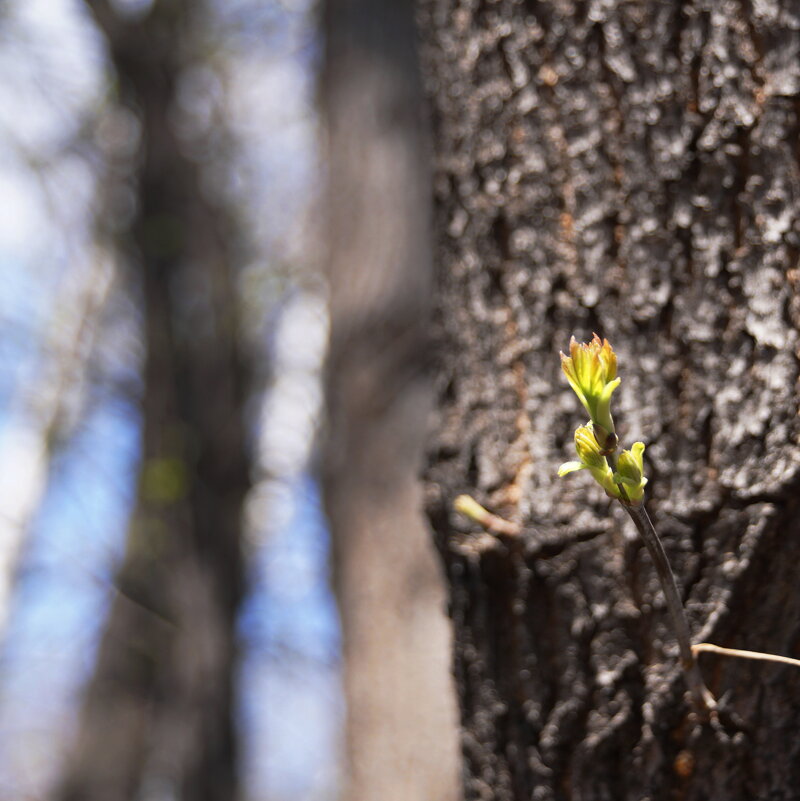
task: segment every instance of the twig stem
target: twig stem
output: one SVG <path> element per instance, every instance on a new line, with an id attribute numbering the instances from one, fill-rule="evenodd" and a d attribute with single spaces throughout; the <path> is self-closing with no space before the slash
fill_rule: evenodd
<path id="1" fill-rule="evenodd" d="M 681 664 L 692 699 L 698 709 L 714 712 L 717 707 L 715 699 L 703 682 L 691 645 L 690 632 L 684 609 L 679 594 L 675 578 L 662 544 L 643 504 L 635 505 L 621 502 L 633 521 L 652 559 L 662 587 L 678 643 Z"/>
<path id="2" fill-rule="evenodd" d="M 746 650 L 725 648 L 706 642 L 692 645 L 692 650 L 695 655 L 702 652 L 708 652 L 733 657 L 753 660 L 774 662 L 784 664 L 800 667 L 800 660 L 789 657 L 773 654 Z"/>

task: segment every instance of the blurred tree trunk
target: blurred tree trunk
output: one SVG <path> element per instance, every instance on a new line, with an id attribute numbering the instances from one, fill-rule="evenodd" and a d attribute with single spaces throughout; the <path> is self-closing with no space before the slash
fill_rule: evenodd
<path id="1" fill-rule="evenodd" d="M 56 796 L 65 801 L 123 801 L 146 798 L 228 801 L 237 797 L 233 711 L 233 673 L 235 665 L 235 615 L 243 584 L 240 551 L 240 509 L 249 482 L 242 414 L 244 373 L 237 347 L 237 326 L 232 272 L 236 235 L 227 213 L 208 199 L 198 168 L 174 133 L 176 93 L 182 70 L 191 65 L 198 34 L 199 3 L 158 1 L 139 23 L 120 18 L 104 0 L 86 0 L 106 35 L 122 101 L 138 114 L 141 130 L 137 207 L 127 249 L 133 268 L 132 281 L 141 288 L 145 343 L 142 464 L 137 503 L 118 580 L 120 592 L 113 604 L 87 695 L 74 753 Z"/>
<path id="2" fill-rule="evenodd" d="M 333 540 L 336 585 L 342 622 L 347 708 L 347 774 L 343 797 L 351 801 L 416 801 L 453 798 L 456 791 L 457 754 L 454 698 L 449 671 L 449 639 L 445 616 L 443 583 L 425 527 L 418 475 L 422 465 L 423 437 L 431 400 L 428 317 L 432 273 L 429 234 L 430 190 L 413 19 L 413 3 L 396 0 L 377 4 L 366 0 L 328 0 L 323 11 L 327 50 L 322 91 L 327 121 L 329 185 L 327 196 L 331 337 L 327 382 L 328 434 L 323 455 L 324 487 Z"/>
<path id="3" fill-rule="evenodd" d="M 573 458 L 572 433 L 584 414 L 560 373 L 558 355 L 571 336 L 607 335 L 619 353 L 623 382 L 616 395 L 622 441 L 642 439 L 648 444 L 649 505 L 681 584 L 695 639 L 800 657 L 798 375 L 800 36 L 796 9 L 774 2 L 581 3 L 570 0 L 421 1 L 425 72 L 434 120 L 439 342 L 444 352 L 436 433 L 429 447 L 430 515 L 449 578 L 468 799 L 796 799 L 800 790 L 800 670 L 707 655 L 700 658 L 703 675 L 717 697 L 725 696 L 743 728 L 715 731 L 690 714 L 663 601 L 651 564 L 626 517 L 582 474 L 557 480 L 558 463 Z M 452 513 L 452 501 L 462 491 L 524 527 L 520 538 L 495 538 Z"/>

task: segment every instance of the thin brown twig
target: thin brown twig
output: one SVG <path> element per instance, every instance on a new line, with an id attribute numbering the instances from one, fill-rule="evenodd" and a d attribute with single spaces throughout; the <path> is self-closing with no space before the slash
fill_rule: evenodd
<path id="1" fill-rule="evenodd" d="M 679 648 L 681 666 L 693 701 L 698 709 L 705 710 L 713 715 L 717 709 L 716 700 L 704 683 L 691 645 L 689 625 L 680 598 L 675 578 L 662 544 L 643 504 L 635 505 L 621 501 L 623 506 L 633 521 L 652 559 L 663 590 Z"/>

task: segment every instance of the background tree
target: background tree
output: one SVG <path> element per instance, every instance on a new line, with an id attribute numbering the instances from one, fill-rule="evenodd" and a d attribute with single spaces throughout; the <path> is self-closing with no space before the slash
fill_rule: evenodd
<path id="1" fill-rule="evenodd" d="M 408 1 L 328 0 L 323 11 L 326 55 L 322 89 L 326 124 L 329 183 L 327 192 L 328 252 L 326 267 L 330 288 L 331 338 L 327 374 L 328 431 L 323 454 L 323 480 L 333 543 L 335 580 L 342 623 L 345 695 L 347 704 L 346 775 L 343 796 L 353 801 L 411 801 L 453 798 L 456 788 L 456 731 L 452 687 L 448 673 L 448 641 L 441 579 L 423 520 L 420 480 L 426 418 L 431 410 L 430 350 L 427 318 L 431 289 L 429 174 L 412 5 Z"/>
<path id="2" fill-rule="evenodd" d="M 686 701 L 676 650 L 654 571 L 628 520 L 588 481 L 555 479 L 557 465 L 573 456 L 571 436 L 582 414 L 562 377 L 557 355 L 573 334 L 586 340 L 594 329 L 611 340 L 619 354 L 623 383 L 617 392 L 618 428 L 625 441 L 645 440 L 650 508 L 680 580 L 695 639 L 800 656 L 800 602 L 794 566 L 800 557 L 797 517 L 798 455 L 798 135 L 800 131 L 800 31 L 795 10 L 776 3 L 606 3 L 424 0 L 419 4 L 426 80 L 434 124 L 438 284 L 437 331 L 443 354 L 436 433 L 429 450 L 429 513 L 449 579 L 467 799 L 796 798 L 800 781 L 800 673 L 795 669 L 705 655 L 700 663 L 707 683 L 741 721 L 720 731 L 698 721 Z M 523 527 L 517 538 L 482 533 L 452 512 L 452 500 L 463 491 Z"/>
<path id="3" fill-rule="evenodd" d="M 139 19 L 122 15 L 103 0 L 86 1 L 107 38 L 111 63 L 117 72 L 121 102 L 137 115 L 141 126 L 141 147 L 135 176 L 137 207 L 124 246 L 131 265 L 131 278 L 141 292 L 145 347 L 142 390 L 143 450 L 137 502 L 129 532 L 127 551 L 117 579 L 120 591 L 112 608 L 87 696 L 77 742 L 57 798 L 120 801 L 154 794 L 191 799 L 235 799 L 237 786 L 232 714 L 236 611 L 243 587 L 240 542 L 241 506 L 249 481 L 242 412 L 245 372 L 237 341 L 238 329 L 232 272 L 238 256 L 236 231 L 225 208 L 211 200 L 202 183 L 202 167 L 176 132 L 175 116 L 180 79 L 203 52 L 197 25 L 203 6 L 188 2 L 158 2 Z"/>

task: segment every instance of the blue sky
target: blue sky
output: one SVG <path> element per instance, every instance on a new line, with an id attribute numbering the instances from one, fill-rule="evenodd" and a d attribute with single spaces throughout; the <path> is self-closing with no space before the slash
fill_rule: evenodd
<path id="1" fill-rule="evenodd" d="M 140 419 L 128 395 L 139 355 L 137 311 L 118 284 L 111 286 L 107 301 L 114 313 L 98 317 L 95 342 L 86 344 L 94 369 L 71 382 L 62 403 L 65 438 L 41 475 L 25 444 L 34 439 L 63 341 L 75 330 L 74 309 L 98 256 L 93 240 L 94 157 L 78 145 L 102 109 L 106 90 L 102 43 L 75 0 L 35 0 L 9 6 L 0 40 L 0 184 L 0 350 L 0 465 L 9 508 L 28 491 L 37 504 L 18 530 L 25 535 L 0 652 L 0 801 L 40 796 L 54 776 L 61 750 L 76 719 L 80 687 L 88 675 L 113 589 L 114 567 L 121 555 L 138 465 Z M 318 49 L 308 2 L 220 2 L 219 13 L 229 51 L 219 68 L 227 78 L 227 115 L 240 147 L 228 191 L 244 200 L 256 257 L 242 276 L 251 344 L 273 363 L 274 375 L 253 425 L 260 458 L 248 511 L 247 542 L 252 589 L 242 611 L 239 630 L 243 646 L 240 716 L 249 799 L 332 799 L 336 792 L 339 741 L 343 712 L 339 683 L 339 630 L 328 582 L 328 536 L 316 483 L 308 469 L 320 403 L 319 376 L 326 332 L 324 304 L 309 277 L 296 268 L 317 173 L 313 69 Z"/>

